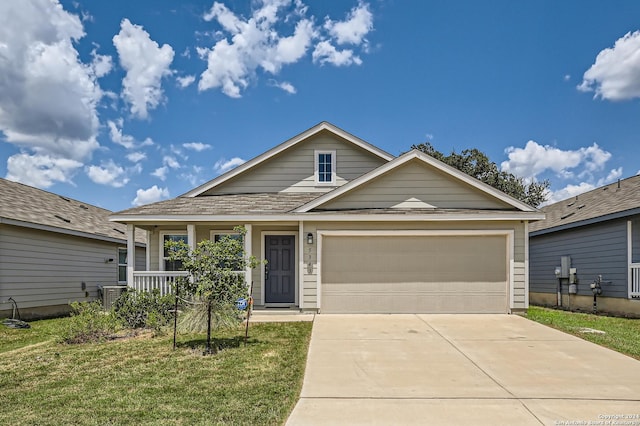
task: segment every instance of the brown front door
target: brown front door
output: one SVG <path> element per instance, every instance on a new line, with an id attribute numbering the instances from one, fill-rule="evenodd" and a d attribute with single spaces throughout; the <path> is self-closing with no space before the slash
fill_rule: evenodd
<path id="1" fill-rule="evenodd" d="M 265 237 L 265 257 L 268 263 L 265 266 L 265 303 L 291 304 L 295 304 L 295 237 L 292 235 L 269 235 Z"/>

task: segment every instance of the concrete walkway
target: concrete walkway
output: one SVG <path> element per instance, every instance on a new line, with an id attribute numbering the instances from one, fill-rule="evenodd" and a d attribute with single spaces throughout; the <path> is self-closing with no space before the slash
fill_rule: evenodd
<path id="1" fill-rule="evenodd" d="M 502 425 L 623 424 L 640 426 L 640 361 L 514 315 L 324 315 L 315 318 L 301 397 L 286 425 L 362 425 L 445 424 Z"/>

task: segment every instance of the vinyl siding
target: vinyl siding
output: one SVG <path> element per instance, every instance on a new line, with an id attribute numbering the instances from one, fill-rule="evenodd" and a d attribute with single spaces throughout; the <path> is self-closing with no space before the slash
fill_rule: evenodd
<path id="1" fill-rule="evenodd" d="M 527 304 L 525 297 L 525 247 L 524 225 L 519 222 L 476 222 L 460 223 L 435 222 L 387 223 L 382 222 L 364 223 L 346 222 L 322 223 L 305 221 L 303 234 L 297 242 L 302 244 L 303 258 L 298 261 L 297 267 L 302 266 L 303 272 L 302 295 L 298 294 L 298 299 L 302 301 L 301 307 L 305 309 L 318 309 L 317 275 L 318 271 L 317 258 L 317 230 L 323 230 L 475 230 L 514 230 L 514 260 L 513 264 L 514 280 L 513 307 L 517 309 L 524 309 Z M 262 259 L 261 247 L 263 232 L 292 231 L 298 231 L 298 224 L 267 224 L 257 223 L 252 225 L 252 253 L 257 259 Z M 160 226 L 150 233 L 148 244 L 150 252 L 150 270 L 158 270 L 159 248 L 159 240 L 160 232 L 168 230 L 176 231 L 181 229 L 182 224 L 169 227 Z M 252 270 L 253 294 L 256 306 L 263 305 L 262 294 L 262 266 Z M 232 229 L 234 225 L 197 224 L 196 229 L 196 234 L 198 241 L 209 237 L 211 229 Z M 315 243 L 310 245 L 306 243 L 305 237 L 308 232 L 314 233 Z M 183 228 L 186 234 L 186 224 Z M 460 267 L 465 267 L 461 262 Z M 298 273 L 295 278 L 300 278 Z"/>
<path id="2" fill-rule="evenodd" d="M 418 160 L 414 160 L 393 170 L 334 200 L 322 205 L 320 209 L 327 210 L 377 208 L 388 208 L 393 207 L 410 199 L 415 198 L 434 207 L 443 208 L 497 209 L 512 208 L 505 203 L 489 196 L 468 185 L 432 168 Z"/>
<path id="3" fill-rule="evenodd" d="M 4 225 L 0 225 L 0 302 L 5 302 L 8 297 L 13 297 L 21 308 L 31 308 L 61 305 L 65 305 L 72 301 L 82 301 L 96 298 L 98 285 L 118 285 L 118 247 L 125 247 L 124 243 L 119 244 L 51 232 Z M 145 258 L 144 249 L 136 249 L 136 264 L 144 269 Z M 82 282 L 86 283 L 87 295 L 81 288 Z M 5 304 L 0 304 L 0 310 L 11 308 Z M 115 261 L 108 263 L 104 260 L 110 258 Z"/>
<path id="4" fill-rule="evenodd" d="M 513 309 L 524 309 L 527 305 L 525 298 L 525 244 L 524 225 L 519 222 L 499 222 L 485 223 L 481 222 L 453 223 L 440 222 L 428 223 L 421 222 L 409 223 L 328 223 L 304 222 L 304 235 L 311 231 L 317 239 L 317 230 L 447 230 L 514 230 L 514 260 L 513 264 L 514 276 Z M 318 308 L 317 273 L 318 273 L 317 264 L 318 255 L 317 250 L 317 243 L 310 245 L 305 244 L 304 249 L 305 256 L 304 263 L 303 288 L 303 308 L 308 309 Z M 461 268 L 466 265 L 460 263 Z"/>
<path id="5" fill-rule="evenodd" d="M 627 220 L 623 219 L 530 237 L 530 288 L 531 292 L 550 293 L 556 293 L 558 281 L 554 273 L 556 267 L 560 266 L 561 256 L 571 256 L 571 267 L 577 268 L 578 284 L 578 295 L 593 295 L 588 285 L 595 280 L 598 275 L 602 275 L 603 280 L 612 282 L 603 286 L 603 296 L 628 298 L 627 239 Z"/>
<path id="6" fill-rule="evenodd" d="M 315 150 L 336 150 L 336 186 L 342 185 L 366 173 L 383 164 L 384 160 L 354 145 L 326 132 L 322 132 L 317 135 L 282 153 L 268 160 L 248 171 L 204 193 L 205 195 L 240 193 L 279 192 L 326 192 L 336 187 L 334 186 L 316 185 L 314 176 L 315 160 L 314 154 Z"/>

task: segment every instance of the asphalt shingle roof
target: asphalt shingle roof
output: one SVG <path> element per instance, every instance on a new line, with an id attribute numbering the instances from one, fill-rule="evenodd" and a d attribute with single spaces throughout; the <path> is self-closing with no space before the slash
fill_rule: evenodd
<path id="1" fill-rule="evenodd" d="M 238 215 L 261 214 L 279 214 L 286 213 L 322 195 L 322 193 L 254 193 L 250 194 L 240 194 L 218 195 L 191 197 L 179 197 L 126 210 L 117 213 L 118 216 L 135 215 L 154 215 L 158 216 L 173 215 Z"/>
<path id="2" fill-rule="evenodd" d="M 263 215 L 288 213 L 322 195 L 324 193 L 253 193 L 251 194 L 237 194 L 188 197 L 180 197 L 130 209 L 116 213 L 117 217 L 142 215 L 155 216 L 168 216 L 181 215 L 186 216 L 209 215 L 247 215 L 258 214 Z M 353 214 L 392 214 L 396 215 L 411 214 L 440 215 L 449 213 L 476 214 L 488 214 L 504 212 L 499 210 L 441 209 L 428 209 L 372 208 L 371 209 L 315 210 L 304 214 L 311 216 L 324 213 Z"/>
<path id="3" fill-rule="evenodd" d="M 90 234 L 100 237 L 107 237 L 126 240 L 126 226 L 118 223 L 109 222 L 109 216 L 112 212 L 108 210 L 19 183 L 0 178 L 0 218 L 74 231 Z M 137 235 L 137 242 L 145 242 L 143 235 Z"/>
<path id="4" fill-rule="evenodd" d="M 546 220 L 534 222 L 530 225 L 530 232 L 544 230 L 560 226 L 572 224 L 605 216 L 640 208 L 640 174 L 593 190 L 579 195 L 541 208 L 546 215 Z"/>

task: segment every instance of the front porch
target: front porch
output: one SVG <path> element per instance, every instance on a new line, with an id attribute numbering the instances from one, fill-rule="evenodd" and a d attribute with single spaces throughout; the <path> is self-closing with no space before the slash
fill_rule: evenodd
<path id="1" fill-rule="evenodd" d="M 161 295 L 173 292 L 176 279 L 189 275 L 177 266 L 168 262 L 163 242 L 170 240 L 184 241 L 192 250 L 200 242 L 206 239 L 214 241 L 222 235 L 234 234 L 233 229 L 240 224 L 247 230 L 244 239 L 245 254 L 253 256 L 260 260 L 266 259 L 268 263 L 243 272 L 247 288 L 251 288 L 255 306 L 259 308 L 304 308 L 304 300 L 303 287 L 299 284 L 304 282 L 303 271 L 307 270 L 302 261 L 304 247 L 299 238 L 303 224 L 301 222 L 244 224 L 218 223 L 139 225 L 127 224 L 127 237 L 128 243 L 133 240 L 136 232 L 146 232 L 147 236 L 146 270 L 137 270 L 128 250 L 127 269 L 127 286 L 136 290 L 147 291 L 158 289 Z"/>

